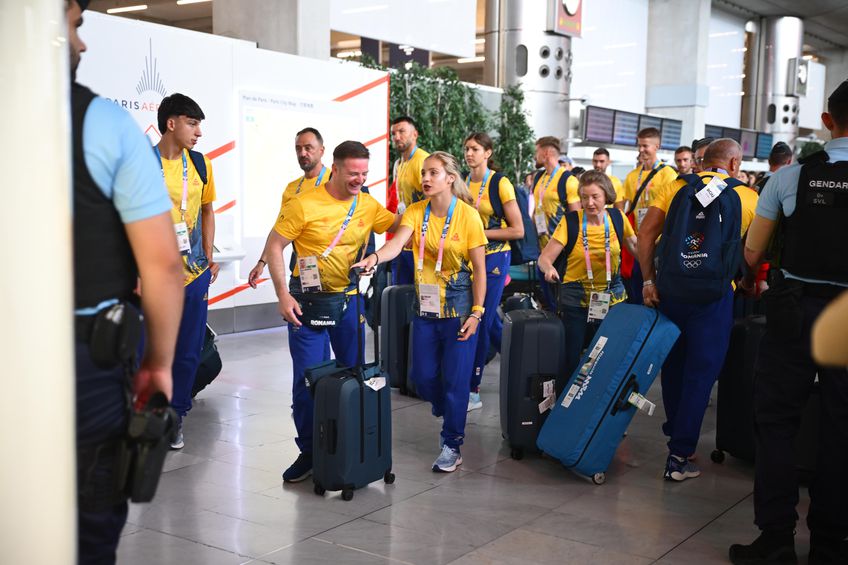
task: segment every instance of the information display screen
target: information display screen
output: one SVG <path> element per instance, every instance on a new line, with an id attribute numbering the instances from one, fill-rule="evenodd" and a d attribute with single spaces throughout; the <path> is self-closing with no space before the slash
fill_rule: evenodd
<path id="1" fill-rule="evenodd" d="M 705 125 L 705 133 L 704 138 L 710 138 L 717 139 L 723 137 L 723 128 L 719 126 Z"/>
<path id="2" fill-rule="evenodd" d="M 637 134 L 639 127 L 639 115 L 634 113 L 619 111 L 615 111 L 614 128 L 613 143 L 622 145 L 635 146 L 637 143 Z"/>
<path id="3" fill-rule="evenodd" d="M 722 133 L 722 137 L 729 138 L 741 143 L 741 137 L 742 133 L 741 130 L 733 128 L 723 128 Z"/>
<path id="4" fill-rule="evenodd" d="M 755 154 L 755 158 L 764 160 L 768 160 L 773 144 L 773 135 L 765 133 L 757 133 L 757 142 Z"/>
<path id="5" fill-rule="evenodd" d="M 615 110 L 610 109 L 588 106 L 585 111 L 585 126 L 584 141 L 602 143 L 612 143 L 613 139 L 613 131 Z"/>
<path id="6" fill-rule="evenodd" d="M 643 115 L 639 115 L 639 130 L 651 127 L 661 130 L 662 126 L 662 119 L 658 117 Z"/>
<path id="7" fill-rule="evenodd" d="M 662 119 L 661 142 L 661 148 L 667 150 L 674 150 L 681 145 L 682 121 L 671 119 Z"/>
<path id="8" fill-rule="evenodd" d="M 743 150 L 743 158 L 754 158 L 756 153 L 757 133 L 753 131 L 742 130 L 740 143 Z"/>

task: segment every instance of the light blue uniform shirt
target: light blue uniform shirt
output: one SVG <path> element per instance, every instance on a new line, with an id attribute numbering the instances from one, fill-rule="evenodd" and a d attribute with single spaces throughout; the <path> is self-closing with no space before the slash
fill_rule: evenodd
<path id="1" fill-rule="evenodd" d="M 160 166 L 155 157 L 149 141 L 127 111 L 98 96 L 89 105 L 83 124 L 83 150 L 85 162 L 94 181 L 108 199 L 112 200 L 124 224 L 147 219 L 171 210 L 172 204 L 163 180 Z M 103 302 L 96 307 L 77 310 L 77 314 L 86 315 L 95 313 L 104 307 L 118 302 L 114 299 Z"/>
<path id="2" fill-rule="evenodd" d="M 755 214 L 776 222 L 780 216 L 781 210 L 784 217 L 789 217 L 794 213 L 801 168 L 800 164 L 783 167 L 770 176 L 760 194 Z M 848 137 L 832 139 L 824 146 L 829 158 L 829 162 L 848 161 Z M 810 283 L 823 284 L 832 284 L 848 287 L 848 284 L 838 283 L 833 281 L 805 278 L 794 275 L 782 268 L 785 277 Z"/>

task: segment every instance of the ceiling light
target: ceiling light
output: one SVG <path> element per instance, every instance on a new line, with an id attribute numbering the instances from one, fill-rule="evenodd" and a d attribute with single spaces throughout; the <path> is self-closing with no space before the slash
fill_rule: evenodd
<path id="1" fill-rule="evenodd" d="M 107 9 L 107 14 L 115 14 L 127 12 L 140 11 L 147 10 L 148 5 L 144 4 L 142 5 L 138 5 Z"/>
<path id="2" fill-rule="evenodd" d="M 336 57 L 341 58 L 347 58 L 358 57 L 362 55 L 362 50 L 350 50 L 348 51 L 339 51 L 336 55 Z"/>
<path id="3" fill-rule="evenodd" d="M 176 4 L 179 5 L 186 5 L 191 4 L 209 2 L 213 0 L 177 0 Z"/>
<path id="4" fill-rule="evenodd" d="M 475 63 L 480 62 L 484 62 L 486 57 L 482 56 L 479 56 L 475 57 L 461 58 L 457 59 L 457 63 L 462 64 Z"/>
<path id="5" fill-rule="evenodd" d="M 486 40 L 485 38 L 478 38 L 476 39 L 475 40 L 475 44 L 478 45 L 485 44 Z"/>

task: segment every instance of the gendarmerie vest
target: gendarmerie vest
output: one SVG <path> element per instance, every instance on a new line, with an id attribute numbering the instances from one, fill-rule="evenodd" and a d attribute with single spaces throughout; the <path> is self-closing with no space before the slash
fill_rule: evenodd
<path id="1" fill-rule="evenodd" d="M 136 285 L 138 271 L 122 221 L 112 201 L 105 196 L 93 179 L 85 163 L 83 144 L 83 122 L 89 106 L 96 95 L 87 88 L 75 83 L 71 89 L 71 100 L 73 144 L 73 209 L 75 308 L 93 307 L 105 300 L 116 298 L 130 298 Z M 102 127 L 111 127 L 108 123 Z"/>
<path id="2" fill-rule="evenodd" d="M 798 184 L 795 210 L 791 216 L 784 218 L 784 228 L 781 267 L 796 276 L 843 283 L 848 283 L 848 263 L 845 259 L 844 248 L 840 242 L 844 240 L 846 215 L 848 208 L 848 161 L 829 163 L 827 152 L 821 151 L 803 159 Z"/>

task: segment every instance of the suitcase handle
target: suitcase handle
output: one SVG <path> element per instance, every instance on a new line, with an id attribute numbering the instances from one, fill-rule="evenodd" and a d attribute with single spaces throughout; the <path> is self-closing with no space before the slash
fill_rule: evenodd
<path id="1" fill-rule="evenodd" d="M 611 415 L 615 415 L 619 412 L 631 406 L 628 400 L 631 394 L 635 392 L 639 393 L 639 386 L 635 375 L 631 375 L 621 393 L 616 401 L 613 405 L 611 411 Z"/>

